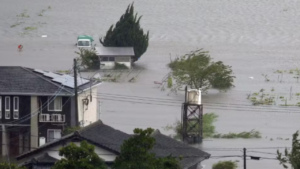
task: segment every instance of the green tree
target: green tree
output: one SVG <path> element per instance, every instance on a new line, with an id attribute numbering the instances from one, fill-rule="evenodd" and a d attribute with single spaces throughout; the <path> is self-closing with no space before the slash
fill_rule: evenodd
<path id="1" fill-rule="evenodd" d="M 300 143 L 298 138 L 299 134 L 299 131 L 297 131 L 297 132 L 293 134 L 292 144 L 292 148 L 290 152 L 286 149 L 285 150 L 284 154 L 279 152 L 279 150 L 277 150 L 277 158 L 282 166 L 286 169 L 288 168 L 288 163 L 292 168 L 293 169 L 300 169 Z"/>
<path id="2" fill-rule="evenodd" d="M 128 6 L 128 7 L 125 13 L 121 16 L 120 20 L 116 23 L 115 28 L 113 24 L 107 32 L 105 37 L 104 38 L 100 38 L 100 42 L 103 46 L 108 47 L 134 47 L 134 51 L 135 55 L 132 59 L 133 59 L 133 62 L 137 61 L 146 51 L 148 47 L 149 35 L 149 30 L 145 35 L 142 28 L 140 28 L 140 21 L 142 16 L 138 17 L 137 18 L 137 14 L 138 13 L 134 14 L 134 10 L 133 3 Z"/>
<path id="3" fill-rule="evenodd" d="M 80 147 L 76 146 L 74 143 L 70 143 L 68 146 L 64 147 L 59 150 L 59 154 L 60 156 L 64 156 L 64 158 L 55 163 L 55 165 L 51 168 L 54 169 L 105 169 L 107 168 L 104 162 L 94 151 L 94 146 L 89 144 L 85 141 L 84 141 L 80 143 Z"/>
<path id="4" fill-rule="evenodd" d="M 26 169 L 28 168 L 21 166 L 23 167 L 20 167 L 16 164 L 4 162 L 2 163 L 0 163 L 0 169 Z"/>
<path id="5" fill-rule="evenodd" d="M 168 65 L 172 71 L 172 75 L 176 82 L 178 88 L 180 88 L 184 85 L 186 85 L 193 89 L 197 89 L 201 88 L 203 92 L 207 92 L 208 88 L 213 88 L 221 90 L 225 90 L 230 88 L 234 86 L 233 83 L 235 76 L 231 76 L 233 75 L 232 69 L 231 71 L 231 66 L 224 65 L 222 61 L 213 62 L 211 58 L 206 51 L 202 51 L 202 49 L 198 49 L 200 50 L 193 51 L 178 58 L 173 61 L 171 61 Z"/>
<path id="6" fill-rule="evenodd" d="M 155 154 L 149 152 L 153 147 L 155 144 L 155 139 L 150 135 L 153 133 L 153 129 L 149 128 L 145 130 L 139 129 L 138 128 L 133 130 L 135 135 L 127 140 L 124 141 L 121 147 L 121 152 L 119 156 L 117 157 L 113 166 L 113 169 L 180 169 L 180 165 L 178 159 L 174 157 L 169 156 L 167 157 L 156 158 Z"/>
<path id="7" fill-rule="evenodd" d="M 232 161 L 221 161 L 213 165 L 212 169 L 236 169 L 237 167 L 237 166 L 236 162 Z"/>
<path id="8" fill-rule="evenodd" d="M 70 134 L 76 131 L 81 129 L 81 127 L 79 126 L 75 126 L 77 127 L 67 127 L 67 128 L 63 130 L 62 135 L 63 136 Z"/>
<path id="9" fill-rule="evenodd" d="M 75 51 L 75 53 L 79 55 L 79 58 L 78 58 L 81 63 L 79 64 L 85 68 L 92 69 L 99 69 L 100 67 L 100 62 L 98 57 L 96 53 L 95 47 L 93 47 L 90 49 L 79 48 L 79 52 Z"/>

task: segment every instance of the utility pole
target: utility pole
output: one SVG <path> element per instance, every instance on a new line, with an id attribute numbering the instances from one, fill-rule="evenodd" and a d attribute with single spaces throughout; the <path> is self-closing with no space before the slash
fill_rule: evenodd
<path id="1" fill-rule="evenodd" d="M 78 117 L 78 98 L 77 83 L 77 61 L 78 60 L 74 59 L 74 89 L 75 97 L 74 95 L 75 103 L 75 120 L 76 120 L 75 122 L 76 126 L 79 126 L 78 121 L 79 120 Z"/>
<path id="2" fill-rule="evenodd" d="M 244 150 L 244 169 L 246 169 L 246 148 L 242 149 Z"/>

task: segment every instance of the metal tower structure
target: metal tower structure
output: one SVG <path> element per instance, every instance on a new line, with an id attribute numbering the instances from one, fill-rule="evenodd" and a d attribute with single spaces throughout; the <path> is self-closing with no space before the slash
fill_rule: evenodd
<path id="1" fill-rule="evenodd" d="M 202 142 L 203 134 L 203 106 L 201 103 L 201 90 L 197 90 L 193 89 L 188 91 L 186 86 L 185 91 L 185 101 L 182 105 L 181 124 L 182 137 L 182 141 L 191 144 L 196 143 L 200 143 Z"/>

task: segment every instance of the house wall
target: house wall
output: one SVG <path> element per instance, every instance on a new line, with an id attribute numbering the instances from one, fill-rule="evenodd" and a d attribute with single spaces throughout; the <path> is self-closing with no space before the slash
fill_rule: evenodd
<path id="1" fill-rule="evenodd" d="M 99 56 L 100 64 L 100 69 L 113 69 L 115 66 L 116 61 L 117 63 L 126 65 L 130 70 L 131 67 L 131 56 L 108 56 L 110 57 L 114 57 L 115 59 L 115 61 L 101 61 L 101 57 L 108 57 L 106 56 Z M 104 65 L 101 65 L 102 64 Z"/>
<path id="2" fill-rule="evenodd" d="M 72 118 L 76 118 L 73 116 L 71 116 L 71 98 L 69 97 L 62 97 L 62 102 L 63 108 L 62 106 L 62 111 L 49 111 L 48 108 L 48 97 L 46 96 L 43 96 L 39 97 L 39 107 L 43 110 L 41 110 L 41 114 L 39 116 L 42 114 L 61 114 L 65 115 L 65 122 L 40 122 L 38 117 L 38 134 L 39 138 L 43 137 L 47 140 L 45 141 L 48 142 L 47 136 L 48 132 L 48 129 L 59 129 L 62 131 L 67 127 L 71 125 L 71 122 Z M 42 109 L 41 107 L 41 105 L 45 105 Z M 38 143 L 40 146 L 39 140 L 38 138 Z"/>
<path id="3" fill-rule="evenodd" d="M 86 126 L 98 120 L 98 102 L 97 97 L 98 87 L 96 86 L 97 87 L 93 87 L 92 90 L 87 90 L 82 93 L 81 92 L 78 96 L 78 118 L 80 122 L 80 124 L 83 124 L 83 126 Z M 89 102 L 88 101 L 88 105 L 85 105 L 82 100 L 86 98 L 88 98 Z M 92 95 L 92 99 L 91 100 L 90 95 Z"/>
<path id="4" fill-rule="evenodd" d="M 115 58 L 115 62 L 120 63 L 118 64 L 123 64 L 129 68 L 130 70 L 131 68 L 131 57 L 129 56 L 125 57 L 121 56 L 123 57 L 117 57 Z"/>
<path id="5" fill-rule="evenodd" d="M 19 97 L 19 119 L 24 117 L 30 114 L 31 112 L 30 101 L 31 103 L 31 97 L 29 96 L 16 96 L 18 97 Z M 13 118 L 13 99 L 15 96 L 8 96 L 9 97 L 10 97 L 10 118 L 8 119 L 5 118 L 5 97 L 8 95 L 0 95 L 1 99 L 1 115 L 0 122 L 3 123 L 11 123 L 16 120 L 19 120 Z M 21 124 L 30 124 L 30 119 L 26 119 L 28 120 L 23 120 L 22 119 Z"/>

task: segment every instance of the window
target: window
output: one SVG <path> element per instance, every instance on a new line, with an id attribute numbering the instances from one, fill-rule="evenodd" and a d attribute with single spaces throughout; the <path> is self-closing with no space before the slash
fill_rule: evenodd
<path id="1" fill-rule="evenodd" d="M 2 97 L 0 95 L 0 120 L 2 117 Z"/>
<path id="2" fill-rule="evenodd" d="M 108 57 L 101 57 L 101 61 L 109 61 Z"/>
<path id="3" fill-rule="evenodd" d="M 19 117 L 19 97 L 14 97 L 13 101 L 14 99 L 14 104 L 13 111 L 14 109 L 13 113 L 13 117 L 14 119 L 18 119 Z"/>
<path id="4" fill-rule="evenodd" d="M 62 111 L 62 97 L 55 97 L 54 101 L 52 97 L 48 97 L 48 111 Z"/>
<path id="5" fill-rule="evenodd" d="M 109 61 L 115 61 L 115 57 L 109 57 Z"/>
<path id="6" fill-rule="evenodd" d="M 48 131 L 47 138 L 47 142 L 50 142 L 61 138 L 61 130 L 57 129 L 49 129 Z"/>
<path id="7" fill-rule="evenodd" d="M 10 98 L 11 97 L 7 96 L 5 98 L 5 119 L 10 119 Z"/>
<path id="8" fill-rule="evenodd" d="M 10 98 L 11 97 L 7 96 L 5 98 L 5 109 L 6 111 L 10 111 Z"/>

